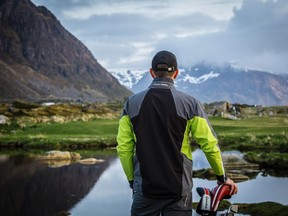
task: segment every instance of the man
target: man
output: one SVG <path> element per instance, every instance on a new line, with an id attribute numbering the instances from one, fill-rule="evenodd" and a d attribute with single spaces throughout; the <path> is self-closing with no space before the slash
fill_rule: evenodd
<path id="1" fill-rule="evenodd" d="M 156 216 L 161 214 L 163 216 L 181 216 L 192 215 L 192 155 L 190 143 L 191 143 L 190 136 L 201 147 L 216 175 L 218 184 L 225 183 L 231 185 L 231 195 L 237 193 L 237 186 L 231 179 L 226 179 L 222 161 L 220 149 L 217 144 L 217 138 L 208 120 L 201 104 L 194 98 L 175 89 L 173 81 L 178 76 L 177 60 L 173 53 L 166 51 L 160 51 L 153 58 L 150 73 L 154 79 L 150 87 L 146 90 L 131 96 L 126 102 L 119 124 L 119 128 L 117 138 L 118 145 L 117 150 L 122 166 L 133 191 L 133 203 L 131 209 L 131 216 Z"/>

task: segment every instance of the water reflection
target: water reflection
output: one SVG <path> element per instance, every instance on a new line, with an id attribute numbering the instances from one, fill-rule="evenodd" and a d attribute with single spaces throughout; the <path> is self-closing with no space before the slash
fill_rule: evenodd
<path id="1" fill-rule="evenodd" d="M 115 160 L 117 156 L 107 157 L 105 158 L 105 162 L 93 165 L 72 164 L 72 165 L 53 168 L 38 163 L 34 160 L 25 158 L 27 157 L 17 156 L 19 157 L 13 157 L 8 160 L 1 160 L 0 167 L 0 171 L 1 175 L 0 180 L 0 209 L 1 215 L 26 216 L 34 216 L 55 215 L 61 211 L 68 211 L 89 193 L 104 171 L 109 166 L 111 162 Z"/>
<path id="2" fill-rule="evenodd" d="M 272 172 L 275 176 L 275 172 L 268 171 L 252 170 L 248 170 L 246 174 L 250 180 L 242 182 L 237 183 L 239 188 L 238 194 L 232 197 L 229 201 L 232 203 L 256 203 L 270 201 L 277 202 L 287 206 L 288 203 L 288 177 L 278 177 L 270 176 Z M 198 170 L 204 168 L 209 168 L 210 166 L 204 154 L 201 150 L 197 149 L 197 150 L 193 152 L 193 169 Z M 222 153 L 224 163 L 238 163 L 243 164 L 247 163 L 243 158 L 244 154 L 238 151 L 227 151 Z M 201 186 L 211 188 L 215 187 L 215 181 L 211 181 L 204 179 L 194 178 L 193 181 L 195 187 Z M 199 197 L 197 193 L 193 193 L 193 202 L 199 201 Z M 243 171 L 243 169 L 239 167 L 239 171 Z"/>
<path id="3" fill-rule="evenodd" d="M 70 212 L 72 216 L 93 216 L 97 215 L 110 216 L 125 216 L 129 215 L 132 199 L 132 195 L 119 160 L 114 152 L 108 155 L 104 154 L 95 156 L 98 158 L 103 158 L 106 162 L 90 165 L 85 165 L 77 163 L 65 166 L 52 168 L 45 165 L 24 157 L 17 157 L 9 158 L 6 156 L 0 156 L 0 215 L 26 216 L 51 216 L 56 214 L 61 211 L 66 211 Z M 288 178 L 267 176 L 260 172 L 254 178 L 244 182 L 238 183 L 239 189 L 239 193 L 230 199 L 230 203 L 255 203 L 267 201 L 272 201 L 287 205 L 288 199 Z M 216 182 L 204 179 L 194 178 L 193 201 L 195 202 L 199 201 L 199 197 L 195 192 L 195 187 L 200 186 L 211 188 L 215 187 Z M 195 170 L 210 166 L 200 151 L 193 153 L 194 165 Z M 226 152 L 223 157 L 228 157 L 234 154 L 241 159 L 241 154 L 236 152 Z"/>
<path id="4" fill-rule="evenodd" d="M 288 178 L 280 178 L 268 176 L 262 176 L 260 172 L 256 178 L 248 181 L 238 183 L 239 192 L 228 201 L 234 203 L 256 203 L 270 201 L 277 202 L 287 206 L 288 203 L 288 193 L 287 195 L 288 187 Z M 202 179 L 195 178 L 193 180 L 195 186 L 204 186 L 210 188 L 215 187 L 215 181 L 211 181 Z M 193 202 L 198 202 L 200 198 L 194 190 L 193 193 Z"/>
<path id="5" fill-rule="evenodd" d="M 197 149 L 193 152 L 192 156 L 193 160 L 193 170 L 197 170 L 205 168 L 210 168 L 210 166 L 202 150 L 198 149 Z M 244 154 L 238 151 L 226 151 L 222 153 L 222 155 L 224 162 L 231 162 L 236 163 L 234 162 L 241 163 L 246 163 L 243 158 L 244 156 Z"/>
<path id="6" fill-rule="evenodd" d="M 93 216 L 97 215 L 110 216 L 126 216 L 130 215 L 130 208 L 132 201 L 132 192 L 128 185 L 128 183 L 122 169 L 119 159 L 116 159 L 107 170 L 103 173 L 98 182 L 85 199 L 76 205 L 71 211 L 72 215 L 79 216 Z"/>

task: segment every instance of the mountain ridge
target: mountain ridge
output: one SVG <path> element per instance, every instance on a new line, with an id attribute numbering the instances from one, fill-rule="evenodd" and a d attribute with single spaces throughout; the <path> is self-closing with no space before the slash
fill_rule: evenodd
<path id="1" fill-rule="evenodd" d="M 217 66 L 205 63 L 200 63 L 190 67 L 179 67 L 179 74 L 174 82 L 177 89 L 195 97 L 204 103 L 211 103 L 217 101 L 228 101 L 232 103 L 238 103 L 264 105 L 288 105 L 288 76 L 282 76 L 263 71 L 241 68 L 228 64 L 220 66 Z M 135 93 L 145 89 L 148 87 L 152 80 L 152 79 L 147 69 L 139 80 L 129 88 Z M 125 84 L 124 80 L 119 80 L 121 84 Z M 130 71 L 130 75 L 134 73 Z"/>
<path id="2" fill-rule="evenodd" d="M 126 97 L 131 94 L 128 90 L 124 87 L 104 68 L 100 65 L 85 45 L 63 27 L 57 19 L 48 9 L 43 6 L 36 6 L 29 0 L 3 0 L 0 5 L 0 22 L 1 26 L 0 31 L 0 99 L 3 100 L 7 99 L 48 100 L 55 99 L 89 101 L 101 101 L 114 100 Z"/>

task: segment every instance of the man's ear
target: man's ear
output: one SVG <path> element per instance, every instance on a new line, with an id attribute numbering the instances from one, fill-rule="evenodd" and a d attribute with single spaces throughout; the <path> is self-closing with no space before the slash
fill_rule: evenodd
<path id="1" fill-rule="evenodd" d="M 153 78 L 157 77 L 156 76 L 152 68 L 150 68 L 150 74 L 152 77 Z"/>
<path id="2" fill-rule="evenodd" d="M 175 78 L 177 77 L 179 72 L 178 70 L 179 69 L 175 70 L 174 74 L 172 76 L 173 79 L 177 79 Z"/>

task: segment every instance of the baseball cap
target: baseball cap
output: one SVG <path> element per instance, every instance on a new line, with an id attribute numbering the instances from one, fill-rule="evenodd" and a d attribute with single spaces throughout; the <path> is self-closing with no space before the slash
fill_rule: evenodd
<path id="1" fill-rule="evenodd" d="M 162 50 L 164 51 L 158 51 L 160 52 L 156 53 L 152 60 L 152 69 L 155 71 L 161 71 L 174 72 L 177 68 L 177 61 L 176 56 L 172 53 L 168 51 Z M 159 64 L 163 64 L 167 65 L 167 68 L 158 68 L 158 66 Z"/>

